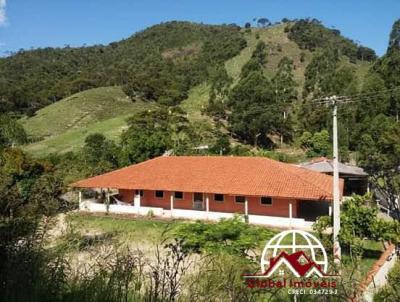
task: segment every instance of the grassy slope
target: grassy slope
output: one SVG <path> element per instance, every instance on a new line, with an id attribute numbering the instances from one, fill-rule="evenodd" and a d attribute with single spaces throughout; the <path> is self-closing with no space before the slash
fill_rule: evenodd
<path id="1" fill-rule="evenodd" d="M 273 76 L 280 60 L 285 56 L 289 57 L 294 61 L 295 67 L 294 73 L 296 81 L 299 83 L 299 87 L 302 87 L 304 82 L 304 71 L 312 56 L 310 52 L 306 50 L 301 50 L 296 43 L 288 39 L 287 35 L 284 31 L 285 25 L 279 25 L 266 29 L 252 28 L 251 33 L 245 33 L 245 35 L 248 45 L 239 55 L 226 62 L 225 66 L 229 75 L 236 81 L 238 80 L 242 66 L 249 60 L 254 49 L 259 40 L 264 41 L 267 45 L 268 50 L 267 57 L 267 62 L 265 70 L 267 75 L 271 78 Z M 303 51 L 305 58 L 304 62 L 300 62 L 300 55 Z M 255 35 L 260 35 L 258 40 Z M 278 44 L 281 48 L 279 51 Z"/>
<path id="2" fill-rule="evenodd" d="M 126 126 L 126 118 L 140 111 L 144 110 L 154 105 L 140 101 L 132 102 L 123 92 L 120 87 L 102 87 L 75 94 L 56 103 L 48 106 L 38 111 L 37 115 L 31 118 L 22 120 L 22 124 L 30 136 L 44 139 L 28 145 L 24 148 L 30 153 L 35 156 L 40 157 L 45 156 L 51 153 L 62 153 L 76 150 L 82 146 L 87 135 L 93 133 L 102 133 L 107 137 L 113 139 L 117 139 L 119 135 Z"/>
<path id="3" fill-rule="evenodd" d="M 209 96 L 209 90 L 210 88 L 208 84 L 204 83 L 199 85 L 192 88 L 189 92 L 188 98 L 181 103 L 182 109 L 186 111 L 188 115 L 188 119 L 192 121 L 199 120 L 208 120 L 208 117 L 201 114 L 201 111 L 204 109 L 208 102 Z"/>
<path id="4" fill-rule="evenodd" d="M 29 135 L 39 137 L 49 137 L 60 134 L 73 129 L 78 129 L 89 125 L 94 122 L 103 121 L 124 114 L 137 111 L 137 109 L 143 106 L 142 102 L 132 102 L 125 94 L 120 87 L 103 87 L 88 90 L 75 94 L 38 111 L 34 117 L 22 120 L 22 122 Z"/>
<path id="5" fill-rule="evenodd" d="M 84 145 L 84 141 L 87 135 L 95 133 L 102 133 L 108 138 L 116 140 L 122 132 L 126 125 L 125 119 L 131 115 L 123 115 L 100 122 L 95 122 L 86 126 L 84 126 L 78 129 L 73 129 L 60 134 L 28 145 L 24 148 L 27 152 L 36 157 L 43 157 L 52 153 L 64 153 L 70 151 L 75 151 Z"/>

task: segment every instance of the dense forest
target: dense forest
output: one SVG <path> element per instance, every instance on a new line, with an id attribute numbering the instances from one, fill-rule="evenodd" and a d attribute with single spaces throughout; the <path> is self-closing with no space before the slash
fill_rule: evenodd
<path id="1" fill-rule="evenodd" d="M 221 64 L 231 57 L 239 53 L 246 43 L 240 33 L 240 28 L 236 26 L 216 26 L 193 24 L 185 22 L 170 22 L 154 26 L 127 39 L 104 46 L 83 47 L 77 48 L 66 47 L 57 49 L 47 48 L 28 51 L 22 50 L 9 57 L 0 59 L 0 79 L 1 111 L 5 112 L 10 111 L 32 114 L 37 110 L 75 92 L 95 87 L 118 85 L 123 85 L 127 93 L 133 97 L 143 97 L 149 100 L 156 100 L 171 105 L 175 104 L 185 98 L 190 87 L 207 79 L 210 68 Z"/>

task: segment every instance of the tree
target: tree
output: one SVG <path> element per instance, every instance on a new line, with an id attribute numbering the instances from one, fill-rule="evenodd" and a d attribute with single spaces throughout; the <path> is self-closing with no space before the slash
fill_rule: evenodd
<path id="1" fill-rule="evenodd" d="M 384 247 L 386 242 L 398 243 L 400 239 L 399 232 L 400 222 L 387 220 L 378 217 L 378 209 L 375 202 L 372 198 L 372 194 L 363 196 L 354 195 L 343 202 L 341 213 L 341 229 L 339 235 L 339 239 L 342 247 L 350 252 L 350 256 L 357 262 L 363 254 L 366 240 L 372 240 L 381 241 Z M 321 216 L 312 227 L 324 240 L 328 239 L 327 243 L 332 241 L 325 236 L 330 236 L 323 233 L 332 225 L 332 218 L 328 216 Z"/>
<path id="2" fill-rule="evenodd" d="M 339 55 L 337 51 L 333 49 L 327 49 L 323 51 L 317 51 L 314 55 L 305 72 L 305 79 L 303 91 L 303 98 L 305 98 L 299 109 L 300 122 L 302 130 L 316 132 L 330 127 L 331 115 L 329 108 L 325 106 L 319 106 L 309 100 L 315 98 L 336 95 L 352 95 L 358 92 L 358 83 L 354 67 L 349 64 L 339 64 Z M 354 125 L 354 112 L 348 108 L 341 113 L 342 121 L 346 135 L 349 135 L 351 130 Z"/>
<path id="3" fill-rule="evenodd" d="M 275 75 L 272 80 L 272 84 L 275 89 L 275 93 L 277 98 L 277 102 L 284 105 L 286 104 L 290 104 L 297 99 L 297 84 L 294 78 L 293 71 L 294 66 L 292 60 L 285 56 L 280 61 L 278 64 L 278 69 Z"/>
<path id="4" fill-rule="evenodd" d="M 246 22 L 245 25 L 246 30 L 247 29 L 251 28 L 251 23 L 250 22 Z"/>
<path id="5" fill-rule="evenodd" d="M 142 112 L 128 119 L 128 129 L 123 132 L 121 136 L 122 154 L 122 160 L 124 164 L 137 163 L 163 154 L 168 150 L 172 149 L 174 153 L 180 153 L 187 149 L 191 135 L 188 121 L 183 111 L 177 107 L 163 107 L 152 110 Z"/>
<path id="6" fill-rule="evenodd" d="M 263 146 L 270 146 L 272 143 L 266 134 L 278 132 L 279 126 L 283 124 L 283 118 L 278 106 L 276 104 L 269 80 L 259 71 L 253 71 L 244 78 L 240 80 L 238 84 L 233 88 L 229 101 L 229 105 L 232 111 L 229 117 L 229 122 L 231 127 L 231 131 L 240 139 L 255 146 L 259 144 Z"/>
<path id="7" fill-rule="evenodd" d="M 390 99 L 385 87 L 385 83 L 383 79 L 376 72 L 370 71 L 365 77 L 364 79 L 361 93 L 369 94 L 373 93 L 374 97 L 365 101 L 361 102 L 357 104 L 356 115 L 356 122 L 361 123 L 369 123 L 370 119 L 380 114 L 388 114 L 390 105 Z M 359 133 L 356 134 L 359 135 Z"/>
<path id="8" fill-rule="evenodd" d="M 33 160 L 19 149 L 15 148 L 6 148 L 0 152 L 0 223 L 4 217 L 17 217 L 36 218 L 42 215 L 53 215 L 55 211 L 59 210 L 62 204 L 60 197 L 63 187 L 62 181 L 54 172 L 54 167 L 46 161 L 41 161 Z"/>
<path id="9" fill-rule="evenodd" d="M 271 25 L 271 23 L 269 19 L 262 17 L 264 18 L 259 18 L 257 21 L 258 26 L 263 28 L 267 27 Z"/>
<path id="10" fill-rule="evenodd" d="M 4 114 L 0 114 L 0 149 L 3 147 L 11 146 L 26 143 L 27 141 L 27 135 L 25 131 L 21 125 L 17 121 L 13 119 L 8 115 Z"/>
<path id="11" fill-rule="evenodd" d="M 226 105 L 225 105 L 227 97 L 230 91 L 230 86 L 232 82 L 232 78 L 228 74 L 224 66 L 219 65 L 210 73 L 210 80 L 211 84 L 209 100 L 208 105 L 206 111 L 209 115 L 216 117 L 217 119 L 226 118 L 225 110 Z"/>
<path id="12" fill-rule="evenodd" d="M 359 152 L 360 156 L 359 161 L 361 166 L 364 167 L 369 174 L 376 188 L 388 203 L 390 209 L 397 219 L 400 219 L 400 209 L 397 201 L 400 195 L 400 124 L 392 118 L 381 114 L 375 117 L 366 131 L 361 137 L 361 141 L 359 145 Z"/>
<path id="13" fill-rule="evenodd" d="M 278 64 L 278 69 L 275 75 L 272 79 L 272 88 L 274 91 L 275 96 L 277 105 L 283 116 L 284 122 L 282 129 L 279 130 L 283 138 L 291 138 L 292 131 L 292 121 L 289 113 L 291 109 L 293 104 L 297 99 L 297 84 L 294 78 L 293 71 L 294 66 L 292 60 L 285 56 L 280 61 Z"/>
<path id="14" fill-rule="evenodd" d="M 250 59 L 247 63 L 242 66 L 240 77 L 242 78 L 246 77 L 250 72 L 254 71 L 258 71 L 262 72 L 265 64 L 266 64 L 267 60 L 266 59 L 266 52 L 265 54 L 266 45 L 263 41 L 259 41 L 256 46 L 255 50 L 254 50 Z"/>
<path id="15" fill-rule="evenodd" d="M 308 66 L 306 67 L 303 97 L 307 97 L 310 93 L 315 97 L 326 95 L 332 93 L 332 79 L 338 64 L 339 60 L 338 52 L 331 49 L 322 51 L 316 52 Z"/>
<path id="16" fill-rule="evenodd" d="M 400 19 L 396 20 L 398 21 L 395 21 L 392 27 L 392 28 L 389 39 L 389 43 L 387 51 L 387 53 L 390 53 L 396 51 L 400 51 Z"/>
<path id="17" fill-rule="evenodd" d="M 331 142 L 330 137 L 328 131 L 324 129 L 325 130 L 312 134 L 309 132 L 305 131 L 299 139 L 299 143 L 301 147 L 305 149 L 308 157 L 325 156 L 331 156 L 332 152 Z"/>
<path id="18" fill-rule="evenodd" d="M 266 46 L 264 42 L 259 41 L 249 61 L 243 67 L 238 84 L 233 88 L 229 97 L 229 106 L 231 113 L 228 118 L 231 131 L 240 139 L 245 142 L 256 146 L 260 145 L 265 147 L 274 145 L 268 135 L 281 135 L 287 137 L 290 131 L 290 123 L 283 118 L 284 105 L 284 100 L 280 100 L 271 82 L 264 74 L 264 65 L 266 62 L 266 56 L 265 52 Z M 291 81 L 290 68 L 290 62 L 285 60 L 280 63 L 280 69 L 276 77 L 276 83 L 280 88 L 285 97 L 293 93 L 290 87 L 284 88 L 283 85 L 287 84 Z M 286 80 L 285 84 L 278 83 L 278 78 Z"/>
<path id="19" fill-rule="evenodd" d="M 379 74 L 379 75 L 383 80 L 387 89 L 395 89 L 400 86 L 400 24 L 400 20 L 398 20 L 394 23 L 392 31 L 390 35 L 390 40 L 387 53 L 374 64 L 373 71 Z M 399 121 L 400 109 L 400 92 L 397 90 L 395 90 L 389 93 L 390 103 L 390 110 L 389 114 L 393 116 Z"/>
<path id="20" fill-rule="evenodd" d="M 89 175 L 96 175 L 115 169 L 119 167 L 120 149 L 113 141 L 109 140 L 102 134 L 94 133 L 95 134 L 88 135 L 85 140 L 85 144 L 83 148 L 82 153 L 83 160 L 87 167 Z"/>
<path id="21" fill-rule="evenodd" d="M 228 135 L 223 133 L 219 130 L 215 130 L 214 134 L 215 138 L 215 139 L 209 150 L 212 154 L 214 154 L 225 155 L 230 153 L 231 149 L 230 143 Z"/>
<path id="22" fill-rule="evenodd" d="M 340 35 L 340 30 L 326 28 L 318 19 L 302 19 L 297 21 L 292 25 L 288 25 L 285 30 L 288 32 L 288 38 L 297 43 L 301 49 L 307 49 L 311 51 L 314 51 L 318 49 L 334 49 L 349 58 L 352 63 L 355 63 L 357 59 L 370 60 L 375 60 L 377 56 L 373 50 L 365 47 L 359 46 L 353 41 Z"/>

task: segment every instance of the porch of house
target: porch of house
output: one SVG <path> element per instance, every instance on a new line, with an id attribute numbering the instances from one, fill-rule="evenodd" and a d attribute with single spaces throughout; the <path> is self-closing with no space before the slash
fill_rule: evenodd
<path id="1" fill-rule="evenodd" d="M 236 196 L 217 194 L 140 190 L 121 190 L 115 191 L 106 190 L 104 202 L 99 202 L 98 198 L 83 198 L 82 193 L 79 191 L 79 207 L 80 211 L 107 213 L 140 215 L 141 216 L 153 215 L 162 218 L 179 218 L 184 219 L 217 221 L 223 218 L 230 218 L 237 214 L 247 217 L 249 223 L 284 228 L 291 228 L 310 229 L 315 219 L 314 215 L 310 215 L 310 203 L 322 203 L 318 201 L 302 201 L 272 198 L 268 200 L 261 201 L 261 197 L 249 196 L 243 196 L 243 200 L 239 200 Z M 323 202 L 323 207 L 317 204 L 317 211 L 318 215 L 325 215 L 331 212 L 328 203 Z"/>

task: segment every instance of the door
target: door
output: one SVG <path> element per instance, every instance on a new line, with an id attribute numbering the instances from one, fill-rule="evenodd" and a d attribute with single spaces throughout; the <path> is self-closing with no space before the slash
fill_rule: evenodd
<path id="1" fill-rule="evenodd" d="M 196 210 L 204 210 L 204 198 L 203 193 L 201 193 L 195 192 L 193 196 L 193 209 Z"/>

